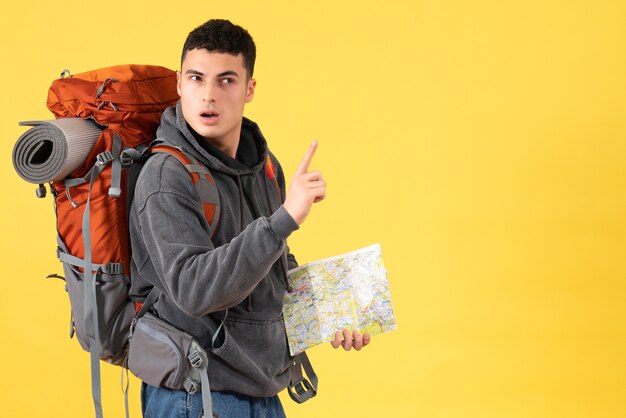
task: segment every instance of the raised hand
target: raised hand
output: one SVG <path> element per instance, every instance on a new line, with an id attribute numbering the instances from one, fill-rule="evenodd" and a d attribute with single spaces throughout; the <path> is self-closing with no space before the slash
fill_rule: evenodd
<path id="1" fill-rule="evenodd" d="M 310 212 L 312 205 L 323 200 L 326 194 L 326 183 L 320 171 L 308 171 L 309 167 L 318 145 L 317 141 L 313 141 L 310 146 L 292 178 L 286 198 L 285 202 L 283 206 L 296 222 L 298 225 L 302 224 Z"/>

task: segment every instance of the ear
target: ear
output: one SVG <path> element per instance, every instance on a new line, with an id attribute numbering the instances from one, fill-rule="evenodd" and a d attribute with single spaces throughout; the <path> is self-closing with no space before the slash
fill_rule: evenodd
<path id="1" fill-rule="evenodd" d="M 247 83 L 247 87 L 246 98 L 245 102 L 247 103 L 251 102 L 254 96 L 256 85 L 256 80 L 254 79 L 250 79 Z"/>
<path id="2" fill-rule="evenodd" d="M 181 75 L 180 71 L 176 71 L 177 81 L 177 92 L 180 97 L 181 95 Z"/>

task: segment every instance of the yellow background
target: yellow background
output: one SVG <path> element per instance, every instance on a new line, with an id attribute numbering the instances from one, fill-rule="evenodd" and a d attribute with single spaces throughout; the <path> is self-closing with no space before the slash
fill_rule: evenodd
<path id="1" fill-rule="evenodd" d="M 43 278 L 62 269 L 55 257 L 55 229 L 51 198 L 36 200 L 34 186 L 22 181 L 12 169 L 11 149 L 23 130 L 17 121 L 51 118 L 44 104 L 49 84 L 65 68 L 78 72 L 124 63 L 158 64 L 176 69 L 186 33 L 209 18 L 226 17 L 250 30 L 258 46 L 256 97 L 245 113 L 259 123 L 287 173 L 292 173 L 312 137 L 321 141 L 313 166 L 323 170 L 328 181 L 328 197 L 289 241 L 301 263 L 381 242 L 389 277 L 399 330 L 375 338 L 370 347 L 360 353 L 336 351 L 326 344 L 309 351 L 321 381 L 318 398 L 300 406 L 282 397 L 289 417 L 626 417 L 625 252 L 626 166 L 626 7 L 623 1 L 345 1 L 232 1 L 227 2 L 37 1 L 4 4 L 1 14 L 0 172 L 2 183 L 0 311 L 0 417 L 93 417 L 87 354 L 68 338 L 69 305 L 61 282 Z M 119 368 L 103 366 L 105 417 L 122 417 L 123 405 L 119 387 Z M 131 380 L 132 416 L 139 417 L 138 380 Z"/>

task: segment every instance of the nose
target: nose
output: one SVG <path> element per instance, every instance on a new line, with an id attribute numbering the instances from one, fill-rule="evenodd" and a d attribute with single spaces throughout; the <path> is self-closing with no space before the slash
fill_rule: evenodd
<path id="1" fill-rule="evenodd" d="M 215 102 L 215 97 L 216 89 L 210 84 L 208 84 L 204 91 L 204 96 L 203 101 L 207 103 Z"/>

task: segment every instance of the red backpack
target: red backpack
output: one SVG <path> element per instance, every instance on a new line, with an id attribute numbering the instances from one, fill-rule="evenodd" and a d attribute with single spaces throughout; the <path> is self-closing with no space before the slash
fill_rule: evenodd
<path id="1" fill-rule="evenodd" d="M 47 123 L 67 126 L 68 118 L 88 119 L 96 122 L 100 133 L 84 161 L 67 176 L 50 181 L 50 189 L 55 201 L 58 237 L 58 257 L 63 264 L 65 277 L 50 275 L 65 280 L 72 308 L 71 337 L 75 334 L 83 349 L 91 353 L 92 391 L 97 418 L 102 416 L 99 360 L 124 367 L 127 355 L 130 325 L 140 307 L 129 298 L 131 253 L 128 226 L 128 211 L 140 165 L 151 152 L 165 152 L 175 156 L 184 165 L 190 164 L 189 157 L 176 149 L 161 144 L 152 151 L 148 147 L 154 139 L 164 110 L 178 101 L 175 72 L 160 66 L 132 65 L 121 65 L 73 75 L 66 69 L 49 89 L 47 105 L 58 121 L 25 122 L 21 124 L 36 126 L 30 131 Z M 219 218 L 219 194 L 214 192 L 215 201 L 203 202 L 208 221 L 214 232 Z M 19 141 L 14 150 L 13 160 L 17 170 L 22 159 L 32 158 L 33 150 L 26 149 L 18 153 Z M 209 187 L 216 187 L 210 174 L 189 173 L 193 181 L 197 185 L 201 176 L 209 181 Z M 41 146 L 36 139 L 22 148 L 30 146 L 41 152 Z M 45 187 L 40 183 L 37 195 L 41 197 L 45 196 Z"/>

